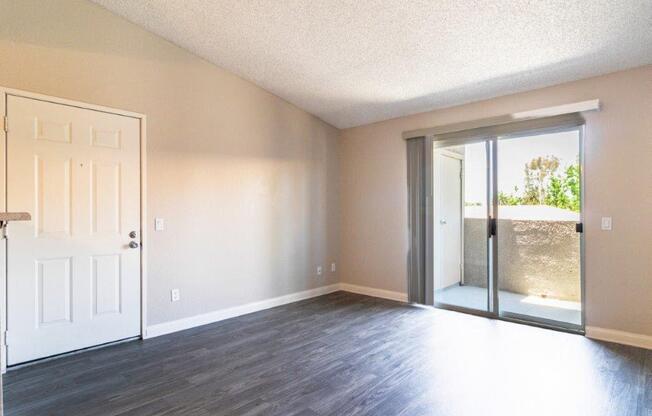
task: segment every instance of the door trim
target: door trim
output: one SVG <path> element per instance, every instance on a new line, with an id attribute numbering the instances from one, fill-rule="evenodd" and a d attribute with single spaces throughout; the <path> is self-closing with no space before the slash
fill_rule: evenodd
<path id="1" fill-rule="evenodd" d="M 7 116 L 7 102 L 8 96 L 14 96 L 38 100 L 55 104 L 60 104 L 78 108 L 134 118 L 139 120 L 140 128 L 140 227 L 141 247 L 140 270 L 140 287 L 141 291 L 140 306 L 140 335 L 141 339 L 147 338 L 147 252 L 148 248 L 147 229 L 147 194 L 146 119 L 146 115 L 140 113 L 82 102 L 26 91 L 8 88 L 0 86 L 0 114 L 3 118 Z M 2 239 L 0 244 L 0 369 L 2 373 L 6 373 L 8 360 L 6 347 L 7 309 L 7 255 L 6 240 Z M 0 209 L 6 212 L 7 206 L 7 133 L 4 128 L 0 128 L 0 147 Z"/>

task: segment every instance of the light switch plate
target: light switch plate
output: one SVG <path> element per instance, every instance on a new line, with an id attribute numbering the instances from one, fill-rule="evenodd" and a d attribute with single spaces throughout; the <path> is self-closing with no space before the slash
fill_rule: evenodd
<path id="1" fill-rule="evenodd" d="M 601 220 L 601 229 L 604 230 L 608 231 L 612 230 L 612 218 L 610 217 L 602 217 Z"/>
<path id="2" fill-rule="evenodd" d="M 180 293 L 179 289 L 172 289 L 171 292 L 171 301 L 174 302 L 179 301 L 180 299 Z"/>
<path id="3" fill-rule="evenodd" d="M 155 218 L 155 231 L 164 231 L 165 229 L 165 222 L 163 218 Z"/>

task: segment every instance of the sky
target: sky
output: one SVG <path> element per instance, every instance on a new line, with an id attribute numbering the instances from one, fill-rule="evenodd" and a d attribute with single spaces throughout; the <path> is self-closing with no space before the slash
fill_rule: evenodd
<path id="1" fill-rule="evenodd" d="M 503 139 L 498 141 L 498 192 L 513 193 L 516 185 L 519 190 L 517 194 L 521 194 L 524 188 L 524 165 L 536 157 L 554 155 L 560 160 L 560 166 L 556 173 L 562 173 L 566 167 L 576 162 L 579 154 L 579 133 L 575 131 L 565 132 L 511 139 Z M 467 203 L 479 202 L 484 206 L 486 202 L 486 156 L 484 143 L 477 143 L 465 145 L 465 198 Z"/>

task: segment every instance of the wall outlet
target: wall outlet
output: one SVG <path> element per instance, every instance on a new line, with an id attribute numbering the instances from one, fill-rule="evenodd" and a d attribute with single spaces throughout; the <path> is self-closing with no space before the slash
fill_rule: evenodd
<path id="1" fill-rule="evenodd" d="M 610 217 L 602 217 L 601 220 L 601 229 L 607 231 L 613 230 L 612 229 L 612 218 Z"/>
<path id="2" fill-rule="evenodd" d="M 171 292 L 171 300 L 172 302 L 176 302 L 180 300 L 180 293 L 179 289 L 172 289 Z"/>
<path id="3" fill-rule="evenodd" d="M 165 222 L 163 218 L 155 218 L 155 231 L 164 231 L 165 229 Z"/>
<path id="4" fill-rule="evenodd" d="M 331 272 L 335 272 L 336 270 L 336 263 L 334 262 L 332 263 L 331 264 Z"/>
<path id="5" fill-rule="evenodd" d="M 318 266 L 317 269 L 317 275 L 320 275 L 318 276 L 322 275 L 322 271 L 323 272 L 322 266 Z"/>

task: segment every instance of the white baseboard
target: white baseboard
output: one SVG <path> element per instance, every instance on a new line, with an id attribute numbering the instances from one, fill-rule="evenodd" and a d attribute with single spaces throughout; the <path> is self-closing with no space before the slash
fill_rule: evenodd
<path id="1" fill-rule="evenodd" d="M 147 328 L 144 338 L 151 338 L 176 332 L 271 308 L 339 291 L 343 291 L 391 300 L 402 302 L 407 302 L 407 294 L 405 293 L 345 283 L 338 283 L 330 285 L 242 305 L 164 323 L 152 325 Z M 587 326 L 585 330 L 588 338 L 643 348 L 652 349 L 652 336 L 591 326 Z"/>
<path id="2" fill-rule="evenodd" d="M 652 349 L 652 336 L 616 330 L 590 326 L 585 327 L 586 336 L 589 338 L 621 344 L 633 346 L 648 349 Z"/>
<path id="3" fill-rule="evenodd" d="M 407 294 L 403 293 L 344 283 L 338 283 L 304 291 L 224 309 L 173 321 L 156 324 L 147 327 L 143 338 L 147 339 L 180 331 L 263 310 L 339 291 L 343 291 L 403 302 L 407 302 Z"/>
<path id="4" fill-rule="evenodd" d="M 363 286 L 356 285 L 345 283 L 339 283 L 339 289 L 343 291 L 375 297 L 398 301 L 403 302 L 407 302 L 407 295 L 406 293 L 391 291 L 380 289 Z"/>
<path id="5" fill-rule="evenodd" d="M 319 296 L 340 290 L 339 284 L 334 284 L 317 288 L 251 303 L 215 311 L 173 321 L 152 325 L 148 327 L 143 338 L 147 339 L 212 323 L 235 317 L 279 306 L 286 304 Z"/>

